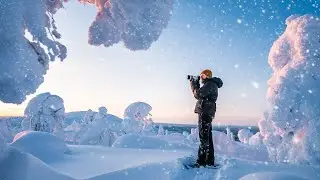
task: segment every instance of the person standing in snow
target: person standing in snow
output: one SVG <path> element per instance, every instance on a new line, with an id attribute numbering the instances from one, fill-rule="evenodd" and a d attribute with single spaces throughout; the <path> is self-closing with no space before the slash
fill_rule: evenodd
<path id="1" fill-rule="evenodd" d="M 198 153 L 198 158 L 195 167 L 206 166 L 216 166 L 215 162 L 214 151 L 212 136 L 212 121 L 215 116 L 216 108 L 216 101 L 218 97 L 218 88 L 222 87 L 223 83 L 221 79 L 216 77 L 212 77 L 212 72 L 208 69 L 201 72 L 200 77 L 196 79 L 191 77 L 190 81 L 191 89 L 194 97 L 198 100 L 195 107 L 195 111 L 198 115 L 198 123 L 200 143 Z M 200 78 L 203 85 L 200 88 L 200 82 L 199 84 Z"/>

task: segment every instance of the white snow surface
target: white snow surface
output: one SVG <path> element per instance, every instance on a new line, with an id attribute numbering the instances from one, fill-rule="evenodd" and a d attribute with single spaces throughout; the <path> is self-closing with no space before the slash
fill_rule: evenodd
<path id="1" fill-rule="evenodd" d="M 320 92 L 320 59 L 319 61 L 320 47 L 319 41 L 320 35 L 319 33 L 320 25 L 319 17 L 308 15 L 303 16 L 291 16 L 286 21 L 287 27 L 285 31 L 274 43 L 269 54 L 269 63 L 274 72 L 268 83 L 269 86 L 267 94 L 267 99 L 269 103 L 269 107 L 264 116 L 259 122 L 259 128 L 270 153 L 270 157 L 275 161 L 280 162 L 320 164 L 320 97 L 318 92 Z M 277 139 L 278 144 L 268 139 Z"/>
<path id="2" fill-rule="evenodd" d="M 172 150 L 181 149 L 186 149 L 190 148 L 187 144 L 183 144 L 183 142 L 178 143 L 173 141 L 168 141 L 163 138 L 161 138 L 154 136 L 147 136 L 135 134 L 127 134 L 120 137 L 116 140 L 112 146 L 112 147 L 119 148 L 126 148 L 145 149 L 162 149 L 160 150 L 167 149 L 174 149 Z"/>
<path id="3" fill-rule="evenodd" d="M 257 173 L 252 173 L 244 176 L 239 179 L 240 180 L 290 180 L 306 180 L 308 179 L 298 176 L 300 175 L 294 174 L 294 175 L 289 173 L 273 172 L 261 172 Z"/>
<path id="4" fill-rule="evenodd" d="M 44 132 L 28 131 L 24 131 L 19 133 L 15 136 L 14 141 L 10 144 L 11 146 L 16 148 L 23 152 L 29 153 L 36 157 L 45 162 L 57 161 L 58 160 L 64 156 L 64 154 L 68 154 L 70 151 L 69 149 L 63 141 L 57 137 L 49 133 Z"/>
<path id="5" fill-rule="evenodd" d="M 22 152 L 17 149 L 12 147 L 8 147 L 4 153 L 5 157 L 0 161 L 0 179 L 7 180 L 44 180 L 42 179 L 49 180 L 75 180 L 72 178 L 62 174 L 47 164 L 46 164 L 37 158 L 28 153 Z"/>

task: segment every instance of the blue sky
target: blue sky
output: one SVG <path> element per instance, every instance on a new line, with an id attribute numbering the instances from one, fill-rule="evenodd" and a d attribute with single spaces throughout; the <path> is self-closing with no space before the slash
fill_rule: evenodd
<path id="1" fill-rule="evenodd" d="M 195 101 L 190 91 L 189 83 L 186 79 L 186 74 L 198 74 L 202 70 L 208 68 L 212 70 L 214 75 L 222 78 L 224 86 L 220 91 L 216 121 L 225 124 L 255 124 L 266 107 L 265 96 L 267 88 L 266 83 L 272 72 L 267 61 L 268 53 L 273 41 L 285 30 L 285 19 L 292 14 L 318 14 L 319 5 L 313 0 L 297 1 L 255 1 L 245 2 L 241 1 L 179 0 L 175 5 L 172 17 L 167 28 L 163 32 L 158 41 L 154 43 L 149 50 L 132 52 L 128 50 L 121 44 L 108 48 L 91 46 L 87 44 L 88 29 L 96 14 L 96 10 L 94 6 L 71 2 L 67 4 L 65 9 L 58 12 L 55 19 L 62 36 L 62 43 L 68 47 L 68 58 L 63 62 L 53 62 L 44 82 L 40 87 L 35 95 L 44 92 L 50 92 L 64 98 L 67 111 L 86 110 L 90 108 L 95 110 L 100 106 L 106 106 L 111 113 L 121 116 L 126 106 L 135 101 L 145 101 L 153 106 L 152 113 L 155 121 L 175 123 L 197 123 L 196 117 L 193 113 Z M 1 108 L 1 114 L 21 115 L 29 99 L 35 96 L 31 95 L 26 102 L 21 105 L 0 104 Z"/>

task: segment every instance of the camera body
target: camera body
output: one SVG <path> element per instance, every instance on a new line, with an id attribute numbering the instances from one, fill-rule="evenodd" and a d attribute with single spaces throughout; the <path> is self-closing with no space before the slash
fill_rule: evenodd
<path id="1" fill-rule="evenodd" d="M 187 75 L 187 79 L 191 81 L 199 81 L 200 80 L 200 76 Z"/>

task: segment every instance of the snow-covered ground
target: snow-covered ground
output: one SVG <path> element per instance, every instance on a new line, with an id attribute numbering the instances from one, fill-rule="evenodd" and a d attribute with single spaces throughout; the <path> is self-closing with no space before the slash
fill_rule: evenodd
<path id="1" fill-rule="evenodd" d="M 264 158 L 267 152 L 259 150 L 262 147 L 257 147 L 232 141 L 231 139 L 227 140 L 228 136 L 218 132 L 214 132 L 215 138 L 215 144 L 217 148 L 216 154 L 217 162 L 223 165 L 220 169 L 212 169 L 202 168 L 187 170 L 183 168 L 182 163 L 194 163 L 197 144 L 186 146 L 186 142 L 181 141 L 179 148 L 171 148 L 160 144 L 178 144 L 177 135 L 160 136 L 128 135 L 131 138 L 125 138 L 118 140 L 115 144 L 120 144 L 121 148 L 113 146 L 109 147 L 94 145 L 65 145 L 63 141 L 54 135 L 44 132 L 25 132 L 16 136 L 13 143 L 5 145 L 4 152 L 0 165 L 0 179 L 15 180 L 30 180 L 53 179 L 65 180 L 72 179 L 88 179 L 93 180 L 116 179 L 143 179 L 176 180 L 201 179 L 205 180 L 210 179 L 224 180 L 243 179 L 243 180 L 254 179 L 320 179 L 320 167 L 308 165 L 286 164 L 274 163 Z M 223 150 L 221 148 L 229 148 L 237 150 L 235 151 Z M 123 147 L 129 142 L 131 142 L 130 148 Z M 141 141 L 133 141 L 131 137 L 135 137 Z M 223 147 L 222 143 L 227 144 L 227 146 Z"/>

